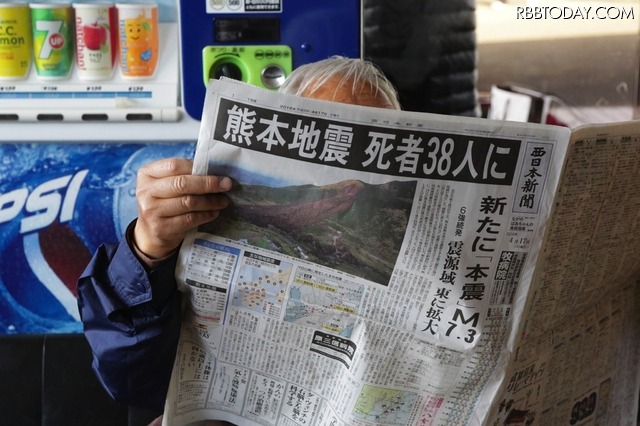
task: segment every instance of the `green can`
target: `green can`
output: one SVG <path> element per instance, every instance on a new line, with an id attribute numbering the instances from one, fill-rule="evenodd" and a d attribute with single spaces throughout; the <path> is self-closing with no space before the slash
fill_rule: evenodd
<path id="1" fill-rule="evenodd" d="M 74 53 L 73 11 L 70 4 L 43 3 L 30 3 L 34 50 L 34 63 L 38 78 L 45 80 L 58 80 L 68 78 L 74 61 Z"/>

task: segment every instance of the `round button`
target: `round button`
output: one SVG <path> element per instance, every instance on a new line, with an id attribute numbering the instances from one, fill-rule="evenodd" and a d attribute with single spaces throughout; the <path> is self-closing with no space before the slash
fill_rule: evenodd
<path id="1" fill-rule="evenodd" d="M 284 82 L 286 77 L 284 69 L 280 66 L 276 64 L 272 64 L 274 65 L 269 65 L 264 68 L 261 73 L 261 80 L 265 87 L 272 89 L 278 89 Z"/>
<path id="2" fill-rule="evenodd" d="M 211 68 L 209 77 L 217 79 L 224 76 L 236 80 L 242 80 L 242 72 L 240 68 L 236 65 L 228 62 L 224 62 Z"/>

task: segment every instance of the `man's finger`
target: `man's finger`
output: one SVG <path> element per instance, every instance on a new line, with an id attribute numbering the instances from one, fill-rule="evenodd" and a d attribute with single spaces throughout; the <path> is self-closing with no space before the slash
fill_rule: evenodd
<path id="1" fill-rule="evenodd" d="M 183 158 L 169 158 L 165 159 L 162 159 L 146 165 L 139 169 L 139 174 L 145 175 L 157 179 L 172 176 L 191 174 L 193 166 L 193 161 Z"/>
<path id="2" fill-rule="evenodd" d="M 148 204 L 143 201 L 139 202 L 140 214 L 146 217 L 146 210 L 159 218 L 166 218 L 181 215 L 189 212 L 208 211 L 217 211 L 225 208 L 231 203 L 228 197 L 215 194 L 199 195 L 195 195 L 191 194 L 172 198 L 164 199 L 160 202 L 156 202 L 152 204 Z"/>
<path id="3" fill-rule="evenodd" d="M 182 175 L 164 179 L 171 187 L 172 193 L 181 195 L 198 194 L 209 194 L 223 192 L 231 189 L 232 183 L 231 179 L 225 176 L 203 175 Z"/>

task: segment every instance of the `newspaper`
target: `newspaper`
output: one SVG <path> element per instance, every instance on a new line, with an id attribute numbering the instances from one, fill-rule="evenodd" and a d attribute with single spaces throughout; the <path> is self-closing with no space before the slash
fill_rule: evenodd
<path id="1" fill-rule="evenodd" d="M 626 380 L 625 416 L 637 402 L 638 373 L 620 380 L 614 361 L 638 361 L 634 334 L 621 327 L 632 324 L 636 285 L 619 283 L 619 292 L 603 291 L 609 284 L 580 284 L 580 304 L 566 296 L 570 306 L 551 306 L 542 294 L 551 285 L 539 271 L 544 260 L 550 269 L 570 266 L 550 261 L 574 248 L 546 243 L 545 234 L 550 226 L 565 226 L 550 220 L 572 133 L 567 128 L 377 109 L 292 97 L 223 79 L 209 83 L 194 164 L 195 174 L 227 175 L 234 179 L 233 206 L 215 221 L 190 232 L 183 244 L 175 273 L 181 290 L 189 295 L 163 420 L 166 425 L 206 424 L 205 420 L 226 420 L 239 425 L 429 425 L 538 424 L 544 418 L 562 418 L 562 422 L 540 424 L 594 424 L 620 408 L 611 405 L 601 417 L 599 404 L 589 415 L 591 393 L 614 398 L 621 380 Z M 611 347 L 596 377 L 580 381 L 571 372 L 560 342 L 587 367 L 586 347 L 592 353 L 604 338 Z M 638 232 L 638 207 L 632 212 L 618 210 Z M 624 332 L 629 349 L 622 355 L 617 341 Z M 573 345 L 575 332 L 586 336 L 578 347 Z M 585 400 L 574 415 L 570 415 L 574 403 Z M 634 253 L 626 253 L 629 270 Z M 566 395 L 565 382 L 575 379 Z M 583 218 L 574 215 L 576 229 Z"/>
<path id="2" fill-rule="evenodd" d="M 640 121 L 584 127 L 573 132 L 560 187 L 554 199 L 555 208 L 533 282 L 525 319 L 522 323 L 521 336 L 503 393 L 494 407 L 494 424 L 591 425 L 637 425 L 640 352 L 640 207 Z M 519 417 L 525 422 L 516 423 Z"/>

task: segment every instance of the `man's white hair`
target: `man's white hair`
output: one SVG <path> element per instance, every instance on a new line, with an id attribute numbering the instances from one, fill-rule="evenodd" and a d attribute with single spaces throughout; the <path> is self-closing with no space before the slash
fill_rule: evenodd
<path id="1" fill-rule="evenodd" d="M 364 85 L 370 86 L 376 95 L 380 92 L 386 97 L 393 108 L 399 110 L 401 109 L 396 89 L 379 68 L 369 61 L 339 56 L 333 56 L 327 59 L 303 65 L 295 69 L 286 79 L 278 92 L 299 96 L 310 95 L 323 86 L 330 80 L 336 77 L 341 77 L 340 83 L 336 87 L 336 93 L 344 83 L 350 83 L 352 87 L 352 93 L 356 95 Z"/>

